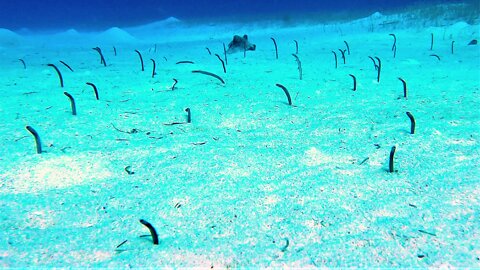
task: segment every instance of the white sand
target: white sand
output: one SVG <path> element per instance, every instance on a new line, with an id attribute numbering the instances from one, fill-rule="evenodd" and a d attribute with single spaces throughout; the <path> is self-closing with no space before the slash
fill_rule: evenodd
<path id="1" fill-rule="evenodd" d="M 456 21 L 442 27 L 414 25 L 410 22 L 381 25 L 399 18 L 377 15 L 352 22 L 287 27 L 271 24 L 187 26 L 173 20 L 125 29 L 114 28 L 102 33 L 79 33 L 73 30 L 57 34 L 18 35 L 7 30 L 0 30 L 0 140 L 2 145 L 0 166 L 0 267 L 53 266 L 98 267 L 212 267 L 216 268 L 261 267 L 480 267 L 479 171 L 480 71 L 480 46 L 466 46 L 473 38 L 479 38 L 479 26 Z M 257 45 L 258 51 L 229 55 L 226 75 L 216 55 L 209 55 L 205 47 L 223 56 L 222 42 L 228 44 L 234 34 L 245 34 Z M 345 48 L 344 40 L 350 44 L 351 53 L 335 70 L 332 51 Z M 44 153 L 36 155 L 33 137 L 25 128 L 29 124 L 40 133 Z M 158 230 L 160 245 L 153 245 L 147 229 L 138 219 L 148 220 Z M 297 40 L 304 73 L 301 82 L 292 53 L 295 49 L 293 40 Z M 380 83 L 376 82 L 376 72 L 369 56 L 377 56 L 383 61 Z M 213 78 L 190 72 L 196 69 L 210 71 L 224 78 L 226 85 Z M 78 115 L 73 117 L 64 90 L 76 98 Z M 388 155 L 395 144 L 395 173 L 388 173 Z M 57 74 L 47 63 L 54 63 L 62 72 L 66 87 L 60 89 Z M 164 123 L 186 122 L 186 107 L 192 110 L 192 124 L 169 126 Z M 289 106 L 283 92 L 275 83 L 281 83 L 289 89 L 294 106 Z M 407 110 L 415 116 L 417 124 L 416 134 L 411 135 Z M 100 66 L 100 57 L 91 47 L 102 47 L 108 67 Z M 397 35 L 397 56 L 393 58 L 391 32 Z M 406 100 L 398 76 L 406 80 L 409 92 Z M 276 61 L 271 37 L 276 37 L 280 57 Z M 87 81 L 98 86 L 100 101 L 96 99 Z M 152 58 L 157 62 L 157 76 L 151 79 Z M 136 49 L 142 52 L 145 66 L 142 73 Z M 359 88 L 354 93 L 350 73 L 356 76 Z M 431 32 L 435 38 L 434 51 L 429 51 Z M 178 79 L 177 88 L 171 92 L 172 78 Z M 136 173 L 129 175 L 123 170 L 127 165 Z M 452 40 L 456 42 L 454 55 L 449 51 Z M 59 60 L 69 64 L 75 71 L 69 71 Z M 196 64 L 174 64 L 188 59 Z M 116 46 L 119 55 L 114 57 L 112 46 Z M 27 69 L 23 67 L 18 58 L 25 59 Z"/>

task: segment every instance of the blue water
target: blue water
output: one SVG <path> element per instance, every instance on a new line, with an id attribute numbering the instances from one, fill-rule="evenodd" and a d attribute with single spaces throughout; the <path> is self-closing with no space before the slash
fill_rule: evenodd
<path id="1" fill-rule="evenodd" d="M 273 16 L 279 16 L 283 17 L 297 15 L 307 12 L 312 13 L 364 13 L 378 11 L 386 11 L 404 8 L 414 5 L 426 5 L 440 3 L 451 3 L 460 1 L 430 0 L 426 1 L 414 0 L 349 0 L 327 1 L 303 0 L 271 0 L 267 1 L 251 0 L 236 1 L 228 0 L 211 0 L 207 1 L 197 0 L 144 0 L 140 1 L 134 0 L 78 0 L 74 1 L 56 0 L 35 0 L 17 1 L 1 0 L 0 5 L 0 28 L 7 28 L 13 30 L 25 28 L 32 29 L 67 29 L 71 28 L 82 29 L 102 29 L 115 26 L 119 27 L 136 25 L 164 19 L 173 16 L 183 20 L 201 19 L 206 20 L 215 20 L 216 18 L 254 16 L 260 17 Z M 479 6 L 479 0 L 466 0 Z"/>

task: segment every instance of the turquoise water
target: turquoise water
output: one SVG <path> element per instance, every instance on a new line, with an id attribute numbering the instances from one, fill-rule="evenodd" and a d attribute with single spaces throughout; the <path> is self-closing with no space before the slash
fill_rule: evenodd
<path id="1" fill-rule="evenodd" d="M 478 45 L 467 45 L 479 35 L 478 18 L 468 22 L 447 12 L 433 19 L 424 17 L 432 10 L 412 10 L 406 13 L 380 14 L 344 21 L 296 23 L 281 21 L 253 21 L 246 23 L 191 24 L 175 18 L 143 25 L 88 32 L 73 29 L 56 33 L 34 32 L 29 34 L 0 29 L 0 139 L 3 145 L 0 157 L 0 267 L 199 267 L 203 268 L 430 267 L 479 267 L 479 125 L 480 51 Z M 235 35 L 246 34 L 257 50 L 228 54 L 225 73 L 219 58 L 225 61 L 224 49 Z M 158 234 L 159 244 L 154 246 L 150 232 L 139 220 L 151 222 Z M 42 154 L 38 154 L 33 136 L 25 128 L 31 125 L 41 138 Z M 410 121 L 405 112 L 412 112 L 416 121 L 416 134 L 410 134 Z M 298 63 L 292 55 L 297 41 L 302 73 L 300 81 Z M 394 172 L 389 173 L 389 154 L 395 145 Z M 75 98 L 77 113 L 74 117 L 66 91 Z M 378 71 L 369 57 L 381 59 L 380 81 Z M 222 77 L 223 82 L 194 70 L 208 71 Z M 47 64 L 54 64 L 60 71 L 65 85 L 61 88 L 56 70 Z M 283 84 L 292 98 L 289 106 L 284 91 L 275 84 Z M 101 48 L 107 66 L 101 63 L 96 47 Z M 408 94 L 405 98 L 400 77 L 407 82 Z M 349 47 L 344 64 L 340 50 L 344 50 Z M 98 87 L 98 101 L 91 86 L 87 82 Z M 450 6 L 444 10 L 461 10 L 462 6 Z M 394 39 L 390 34 L 396 34 L 396 52 L 392 51 Z M 187 123 L 187 107 L 191 113 L 191 123 Z M 278 43 L 278 60 L 272 38 Z M 137 49 L 145 62 L 142 69 Z M 156 64 L 156 74 L 152 77 L 153 60 Z M 355 92 L 351 75 L 357 79 Z M 337 68 L 332 51 L 337 53 Z"/>

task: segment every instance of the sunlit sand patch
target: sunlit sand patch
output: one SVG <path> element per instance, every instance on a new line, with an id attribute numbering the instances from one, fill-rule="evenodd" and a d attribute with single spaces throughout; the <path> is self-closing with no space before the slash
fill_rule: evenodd
<path id="1" fill-rule="evenodd" d="M 89 182 L 103 180 L 112 176 L 112 172 L 109 171 L 100 157 L 94 155 L 90 156 L 83 155 L 72 157 L 73 156 L 52 157 L 35 163 L 29 162 L 24 162 L 3 174 L 0 178 L 7 179 L 5 186 L 0 192 L 19 193 L 27 193 L 43 191 L 60 188 L 65 188 Z"/>
<path id="2" fill-rule="evenodd" d="M 229 166 L 219 172 L 219 175 L 221 175 L 233 177 L 247 177 L 251 175 L 251 171 L 241 168 L 239 168 L 237 163 L 231 163 Z"/>
<path id="3" fill-rule="evenodd" d="M 226 228 L 219 230 L 213 232 L 211 236 L 214 239 L 218 239 L 225 238 L 234 237 L 235 235 L 234 229 L 230 228 L 226 227 L 228 228 Z"/>
<path id="4" fill-rule="evenodd" d="M 185 212 L 184 209 L 185 208 L 181 209 L 181 207 L 185 207 L 185 205 L 189 205 L 191 202 L 191 197 L 187 196 L 183 197 L 176 197 L 172 198 L 170 205 L 175 208 L 179 210 L 177 211 L 173 211 L 169 213 L 169 216 L 172 217 L 183 217 L 186 215 L 188 215 L 188 212 Z M 194 211 L 198 209 L 198 207 L 194 204 L 193 208 L 196 209 L 191 211 Z"/>
<path id="5" fill-rule="evenodd" d="M 318 236 L 318 231 L 316 230 L 323 229 L 321 228 L 328 226 L 322 221 L 324 220 L 320 220 L 308 219 L 310 220 L 305 220 L 302 225 L 310 229 L 312 234 L 314 234 L 311 236 Z M 320 238 L 316 239 L 319 240 L 320 240 Z"/>
<path id="6" fill-rule="evenodd" d="M 231 259 L 225 258 L 220 255 L 214 260 L 210 259 L 209 256 L 204 255 L 191 252 L 184 252 L 178 253 L 171 255 L 170 262 L 176 262 L 176 265 L 182 265 L 185 267 L 189 267 L 189 269 L 202 269 L 213 268 L 213 266 L 216 268 L 222 268 L 226 267 L 225 261 L 231 262 Z M 158 265 L 163 264 L 160 261 Z"/>
<path id="7" fill-rule="evenodd" d="M 9 265 L 8 264 L 5 259 L 6 258 L 10 256 L 8 252 L 1 252 L 0 250 L 0 267 L 3 268 L 8 268 L 12 266 Z M 1 47 L 0 49 L 1 51 Z"/>
<path id="8" fill-rule="evenodd" d="M 364 232 L 369 230 L 369 226 L 368 228 L 365 224 L 361 223 L 359 224 L 358 225 L 358 229 L 360 232 Z"/>
<path id="9" fill-rule="evenodd" d="M 370 158 L 368 161 L 368 165 L 374 167 L 380 167 L 384 166 L 385 163 L 387 158 L 385 153 L 381 151 L 375 151 L 377 152 L 373 152 L 370 156 Z"/>
<path id="10" fill-rule="evenodd" d="M 25 226 L 29 228 L 34 228 L 45 229 L 54 225 L 55 225 L 54 215 L 54 211 L 48 210 L 37 210 L 39 211 L 35 211 L 28 213 L 27 218 L 26 224 Z"/>
<path id="11" fill-rule="evenodd" d="M 72 264 L 74 262 L 84 261 L 89 262 L 95 262 L 108 261 L 112 259 L 113 255 L 114 254 L 110 251 L 95 251 L 91 252 L 87 251 L 72 251 L 67 258 L 67 260 L 70 259 L 72 260 Z"/>
<path id="12" fill-rule="evenodd" d="M 273 196 L 268 196 L 264 198 L 263 203 L 263 204 L 268 205 L 273 205 L 277 204 L 280 200 L 279 196 L 275 195 L 271 195 Z"/>
<path id="13" fill-rule="evenodd" d="M 349 176 L 353 176 L 359 173 L 360 172 L 362 171 L 357 169 L 355 170 L 344 169 L 342 170 L 336 170 L 335 173 L 337 174 Z"/>
<path id="14" fill-rule="evenodd" d="M 264 214 L 268 213 L 273 210 L 276 205 L 281 201 L 280 197 L 277 195 L 269 195 L 271 196 L 266 196 L 262 198 L 259 198 L 258 201 L 259 201 L 257 211 L 258 214 Z"/>
<path id="15" fill-rule="evenodd" d="M 455 191 L 451 193 L 451 200 L 447 201 L 447 203 L 453 206 L 458 206 L 473 205 L 478 204 L 480 196 L 480 190 L 476 189 L 473 189 L 467 193 L 460 191 Z M 467 213 L 470 209 L 466 208 L 462 210 Z"/>
<path id="16" fill-rule="evenodd" d="M 335 173 L 349 176 L 353 175 L 356 171 L 345 168 L 345 165 L 352 164 L 353 157 L 349 156 L 333 156 L 323 153 L 315 147 L 313 147 L 304 152 L 306 153 L 303 158 L 303 163 L 308 166 L 316 166 L 326 164 L 332 167 L 337 167 Z"/>
<path id="17" fill-rule="evenodd" d="M 329 156 L 326 155 L 316 148 L 314 147 L 311 148 L 305 152 L 305 157 L 304 155 L 303 163 L 308 166 L 315 166 L 323 164 L 332 162 L 333 158 Z"/>
<path id="18" fill-rule="evenodd" d="M 350 205 L 344 204 L 340 206 L 342 208 L 348 211 L 353 213 L 355 210 L 355 208 Z"/>
<path id="19" fill-rule="evenodd" d="M 266 184 L 264 185 L 260 185 L 259 188 L 263 191 L 268 192 L 272 192 L 277 189 L 276 188 L 276 187 L 270 184 Z"/>
<path id="20" fill-rule="evenodd" d="M 227 118 L 222 121 L 219 125 L 218 127 L 221 128 L 238 129 L 243 126 L 243 129 L 249 129 L 263 127 L 264 124 L 262 122 L 255 119 L 249 119 L 249 121 L 245 121 L 245 119 L 241 119 L 236 117 L 230 117 L 232 118 Z"/>
<path id="21" fill-rule="evenodd" d="M 89 228 L 95 226 L 97 223 L 98 225 L 98 217 L 97 219 L 93 218 L 90 218 L 89 220 L 81 222 L 72 223 L 72 227 L 81 228 Z"/>
<path id="22" fill-rule="evenodd" d="M 395 217 L 395 214 L 388 210 L 382 209 L 378 209 L 380 210 L 376 210 L 372 212 L 372 216 L 377 217 Z"/>
<path id="23" fill-rule="evenodd" d="M 465 146 L 471 146 L 476 144 L 477 143 L 473 140 L 468 140 L 454 139 L 450 139 L 445 142 L 448 144 L 458 145 Z"/>
<path id="24" fill-rule="evenodd" d="M 339 129 L 335 128 L 319 128 L 312 131 L 312 136 L 318 137 L 322 137 L 331 135 L 334 136 L 339 134 Z M 333 117 L 328 117 L 322 120 L 326 121 L 334 121 Z M 344 116 L 347 117 L 349 116 Z"/>
<path id="25" fill-rule="evenodd" d="M 456 162 L 458 162 L 467 161 L 473 159 L 470 157 L 465 156 L 461 155 L 463 156 L 456 156 L 455 158 Z M 462 163 L 461 165 L 463 165 Z"/>

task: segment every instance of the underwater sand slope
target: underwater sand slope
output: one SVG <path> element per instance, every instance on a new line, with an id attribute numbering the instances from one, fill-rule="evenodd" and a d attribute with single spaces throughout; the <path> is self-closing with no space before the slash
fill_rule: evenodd
<path id="1" fill-rule="evenodd" d="M 84 34 L 71 31 L 54 43 L 49 35 L 21 37 L 3 33 L 1 46 L 0 105 L 2 151 L 0 157 L 0 267 L 44 266 L 109 267 L 324 267 L 479 267 L 479 257 L 479 111 L 479 47 L 466 45 L 478 35 L 478 25 L 454 22 L 444 27 L 406 27 L 381 23 L 390 18 L 377 14 L 369 18 L 349 23 L 256 28 L 254 24 L 235 28 L 231 25 L 168 28 L 156 27 L 172 35 L 146 36 L 151 27 Z M 228 55 L 225 74 L 220 59 L 224 60 L 223 43 L 228 44 L 234 34 L 246 34 L 257 47 L 256 51 Z M 41 137 L 42 154 L 36 154 L 34 138 L 24 127 L 32 126 Z M 153 245 L 149 230 L 139 222 L 141 218 L 151 223 L 158 233 L 159 245 Z M 67 91 L 76 101 L 77 116 L 72 116 L 70 100 L 62 93 Z M 388 171 L 391 147 L 396 146 L 393 174 Z M 415 134 L 410 134 L 410 121 L 405 112 L 412 112 L 416 121 Z M 223 78 L 224 82 L 193 70 L 209 71 Z M 292 98 L 290 106 L 283 90 L 275 85 L 282 84 Z M 62 74 L 64 88 L 54 68 L 46 64 L 54 64 Z M 301 64 L 302 77 L 300 81 L 298 61 L 291 55 L 295 52 Z M 407 83 L 406 98 L 400 77 Z M 191 123 L 187 123 L 187 107 L 191 114 Z M 101 60 L 97 45 L 104 56 L 105 66 Z M 338 56 L 336 69 L 332 50 Z M 278 46 L 277 59 L 272 37 Z M 97 87 L 98 101 L 91 84 Z M 155 60 L 156 72 L 151 71 Z"/>

